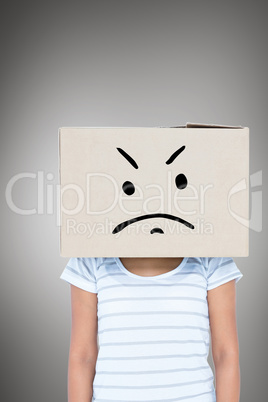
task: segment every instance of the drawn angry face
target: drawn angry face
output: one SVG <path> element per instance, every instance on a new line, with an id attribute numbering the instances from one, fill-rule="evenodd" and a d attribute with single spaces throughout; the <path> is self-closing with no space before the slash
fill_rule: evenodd
<path id="1" fill-rule="evenodd" d="M 115 234 L 119 232 L 129 225 L 136 222 L 147 219 L 152 218 L 164 218 L 173 220 L 185 225 L 191 229 L 194 229 L 194 226 L 190 223 L 179 217 L 170 214 L 162 213 L 152 213 L 143 215 L 127 220 L 119 224 L 114 228 L 112 233 Z M 186 177 L 182 172 L 175 177 L 175 184 L 178 189 L 182 190 L 186 188 L 188 183 Z M 130 181 L 126 181 L 122 184 L 122 188 L 125 194 L 129 196 L 133 195 L 135 192 L 135 188 L 134 184 Z M 135 160 L 126 152 L 121 148 L 116 148 L 119 152 L 135 169 L 139 168 Z M 165 163 L 168 165 L 172 163 L 175 159 L 185 148 L 185 146 L 182 146 L 171 155 L 169 159 Z M 151 234 L 156 233 L 164 233 L 161 228 L 153 228 L 150 232 Z"/>

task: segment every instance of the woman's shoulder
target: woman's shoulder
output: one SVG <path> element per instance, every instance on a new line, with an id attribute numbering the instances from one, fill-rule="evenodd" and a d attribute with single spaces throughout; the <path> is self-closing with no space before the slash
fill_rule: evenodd
<path id="1" fill-rule="evenodd" d="M 85 262 L 83 263 L 88 266 L 93 268 L 96 276 L 100 273 L 105 270 L 107 266 L 111 267 L 109 266 L 115 265 L 115 259 L 112 257 L 86 257 L 81 259 Z"/>
<path id="2" fill-rule="evenodd" d="M 210 258 L 206 257 L 189 257 L 187 260 L 188 268 L 190 264 L 191 266 L 191 268 L 194 269 L 198 269 L 203 271 L 206 272 L 208 268 Z"/>
<path id="3" fill-rule="evenodd" d="M 189 257 L 187 261 L 189 263 L 193 265 L 194 266 L 201 266 L 207 271 L 208 271 L 217 267 L 221 265 L 227 265 L 232 263 L 233 265 L 234 261 L 232 257 Z"/>

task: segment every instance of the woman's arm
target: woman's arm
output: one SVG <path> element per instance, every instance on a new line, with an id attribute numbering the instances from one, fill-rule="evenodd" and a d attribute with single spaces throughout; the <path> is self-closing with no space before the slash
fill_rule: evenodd
<path id="1" fill-rule="evenodd" d="M 95 374 L 95 367 L 98 353 L 97 336 L 97 294 L 83 290 L 71 284 L 71 301 L 72 317 L 71 338 L 69 355 L 68 374 L 68 402 L 88 402 L 92 401 L 93 387 L 92 387 Z"/>
<path id="2" fill-rule="evenodd" d="M 216 396 L 217 402 L 239 402 L 240 394 L 240 378 L 239 355 L 239 348 L 236 321 L 236 296 L 235 279 L 208 291 L 207 294 L 210 322 L 213 361 L 215 366 L 216 392 Z"/>

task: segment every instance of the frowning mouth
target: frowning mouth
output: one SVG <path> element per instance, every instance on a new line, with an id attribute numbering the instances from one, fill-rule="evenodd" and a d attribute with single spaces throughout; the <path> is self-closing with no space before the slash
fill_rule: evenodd
<path id="1" fill-rule="evenodd" d="M 164 218 L 173 220 L 185 225 L 191 229 L 194 229 L 194 226 L 190 223 L 181 218 L 175 216 L 170 214 L 162 213 L 157 213 L 155 214 L 148 214 L 127 220 L 119 224 L 114 228 L 112 233 L 115 234 L 119 232 L 129 225 L 136 222 L 146 219 L 153 218 Z M 151 233 L 155 233 L 157 231 L 151 231 Z"/>

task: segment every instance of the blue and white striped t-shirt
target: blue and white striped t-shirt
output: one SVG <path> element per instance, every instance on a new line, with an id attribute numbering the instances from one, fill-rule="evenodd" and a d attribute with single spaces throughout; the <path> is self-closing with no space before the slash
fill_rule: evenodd
<path id="1" fill-rule="evenodd" d="M 164 274 L 146 277 L 133 274 L 125 268 L 120 258 L 71 258 L 60 276 L 65 281 L 89 292 L 97 293 L 98 301 L 98 336 L 99 350 L 96 365 L 96 371 L 93 383 L 93 402 L 100 402 L 161 402 L 185 401 L 190 402 L 216 402 L 216 396 L 213 380 L 213 373 L 207 361 L 209 350 L 210 333 L 207 298 L 207 291 L 234 279 L 237 281 L 243 276 L 232 258 L 191 258 L 185 257 L 178 267 Z"/>

